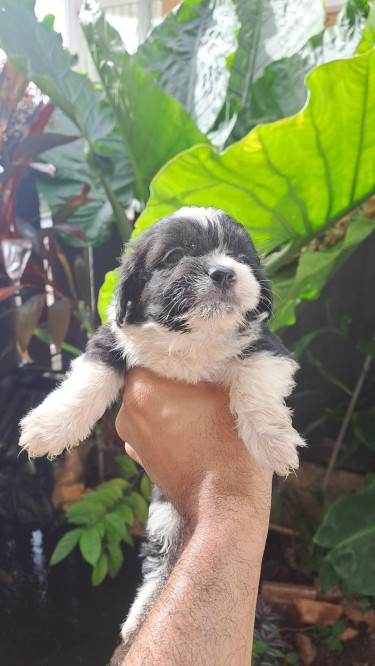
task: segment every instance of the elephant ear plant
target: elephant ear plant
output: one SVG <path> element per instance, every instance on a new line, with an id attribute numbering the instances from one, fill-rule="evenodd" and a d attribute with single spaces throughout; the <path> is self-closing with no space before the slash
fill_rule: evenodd
<path id="1" fill-rule="evenodd" d="M 375 538 L 375 483 L 373 478 L 367 488 L 361 492 L 341 497 L 332 504 L 326 514 L 323 521 L 314 538 L 315 543 L 324 549 L 325 557 L 322 563 L 319 575 L 321 585 L 324 591 L 338 584 L 344 584 L 349 592 L 356 593 L 366 596 L 375 596 L 375 564 L 374 560 Z"/>
<path id="2" fill-rule="evenodd" d="M 369 92 L 375 83 L 375 54 L 373 50 L 352 59 L 337 61 L 318 67 L 308 77 L 310 95 L 308 104 L 300 113 L 290 118 L 257 127 L 243 139 L 221 153 L 212 146 L 196 146 L 172 159 L 152 181 L 150 198 L 136 225 L 136 235 L 162 217 L 185 205 L 216 205 L 241 221 L 251 234 L 257 248 L 267 254 L 265 261 L 276 292 L 282 299 L 273 324 L 275 330 L 294 323 L 299 301 L 315 299 L 328 279 L 355 247 L 372 233 L 375 225 L 373 219 L 364 217 L 363 208 L 375 190 L 375 175 L 372 149 L 375 139 L 375 99 Z M 351 215 L 350 224 L 344 238 L 333 247 L 315 251 L 306 247 L 313 239 L 321 237 L 345 215 Z M 105 309 L 101 301 L 101 312 Z"/>

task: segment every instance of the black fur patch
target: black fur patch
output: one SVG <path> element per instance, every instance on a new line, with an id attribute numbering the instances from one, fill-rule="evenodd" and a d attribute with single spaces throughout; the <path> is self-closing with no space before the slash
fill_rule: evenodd
<path id="1" fill-rule="evenodd" d="M 207 255 L 215 251 L 226 254 L 241 262 L 248 264 L 261 287 L 261 294 L 258 307 L 247 314 L 249 323 L 266 311 L 268 320 L 272 313 L 272 293 L 268 279 L 249 235 L 243 226 L 222 211 L 214 211 L 211 220 L 209 210 L 206 215 L 206 224 L 200 221 L 201 212 L 197 211 L 197 220 L 193 216 L 184 216 L 183 211 L 161 220 L 146 231 L 131 246 L 131 250 L 124 256 L 120 272 L 120 279 L 116 297 L 116 322 L 119 327 L 123 324 L 141 324 L 147 321 L 156 321 L 172 331 L 189 332 L 185 318 L 189 311 L 199 303 L 194 280 L 208 280 Z M 183 255 L 173 266 L 168 261 L 168 256 L 175 250 L 181 250 Z"/>
<path id="2" fill-rule="evenodd" d="M 276 356 L 290 357 L 290 354 L 283 344 L 282 341 L 265 326 L 263 326 L 260 337 L 245 349 L 242 352 L 241 357 L 245 358 L 260 352 L 268 352 Z"/>
<path id="3" fill-rule="evenodd" d="M 107 365 L 114 369 L 121 375 L 125 375 L 126 366 L 126 362 L 121 353 L 116 347 L 116 339 L 109 324 L 105 324 L 98 329 L 88 342 L 85 353 L 85 359 L 97 363 Z"/>

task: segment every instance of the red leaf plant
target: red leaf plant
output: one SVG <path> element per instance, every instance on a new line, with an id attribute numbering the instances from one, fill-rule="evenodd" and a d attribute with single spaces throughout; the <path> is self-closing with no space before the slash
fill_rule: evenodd
<path id="1" fill-rule="evenodd" d="M 17 346 L 24 360 L 28 360 L 27 347 L 33 331 L 37 327 L 45 305 L 46 288 L 48 284 L 54 296 L 55 306 L 47 318 L 47 325 L 52 321 L 53 325 L 48 326 L 51 337 L 59 349 L 62 342 L 61 329 L 65 335 L 69 324 L 71 305 L 77 310 L 76 295 L 73 284 L 69 298 L 63 295 L 57 284 L 54 269 L 54 256 L 59 260 L 65 272 L 71 271 L 57 242 L 56 236 L 59 231 L 72 234 L 85 241 L 84 231 L 76 225 L 64 223 L 77 207 L 91 201 L 88 197 L 89 186 L 85 185 L 80 196 L 69 199 L 60 212 L 59 220 L 54 220 L 54 226 L 40 232 L 32 230 L 32 240 L 19 223 L 16 216 L 16 198 L 21 179 L 35 163 L 35 158 L 45 151 L 79 138 L 45 131 L 55 107 L 53 103 L 45 100 L 13 66 L 8 60 L 0 68 L 0 278 L 1 282 L 0 301 L 13 297 L 23 288 L 31 288 L 31 296 L 21 306 L 19 299 L 16 326 Z M 22 319 L 25 313 L 29 315 L 26 336 Z M 60 312 L 64 321 L 60 330 L 55 321 Z M 72 276 L 67 274 L 68 284 L 72 286 Z M 44 237 L 49 237 L 45 244 Z"/>

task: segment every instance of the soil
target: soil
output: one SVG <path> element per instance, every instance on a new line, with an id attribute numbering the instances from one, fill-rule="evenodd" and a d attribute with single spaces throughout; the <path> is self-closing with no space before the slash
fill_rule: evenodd
<path id="1" fill-rule="evenodd" d="M 322 641 L 317 628 L 302 624 L 294 607 L 289 604 L 274 604 L 272 609 L 282 617 L 277 623 L 281 637 L 287 641 L 292 651 L 299 652 L 296 643 L 296 635 L 300 633 L 309 636 L 317 650 L 317 655 L 312 666 L 375 666 L 375 632 L 373 628 L 371 634 L 368 625 L 364 623 L 356 625 L 350 622 L 343 616 L 344 625 L 355 627 L 359 632 L 357 637 L 341 643 L 343 649 L 330 651 Z M 296 566 L 292 566 L 293 560 L 293 553 L 291 557 L 290 536 L 270 532 L 267 542 L 263 562 L 261 580 L 312 586 L 316 583 L 313 576 L 309 576 Z M 300 660 L 298 664 L 304 664 Z"/>

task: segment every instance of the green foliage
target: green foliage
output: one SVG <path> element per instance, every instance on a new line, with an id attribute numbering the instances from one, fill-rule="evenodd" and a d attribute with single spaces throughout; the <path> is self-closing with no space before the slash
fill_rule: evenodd
<path id="1" fill-rule="evenodd" d="M 142 201 L 147 201 L 149 182 L 166 162 L 177 154 L 197 143 L 208 143 L 206 136 L 199 131 L 191 117 L 178 102 L 167 95 L 155 81 L 154 77 L 143 69 L 134 58 L 127 53 L 117 32 L 105 19 L 102 11 L 95 5 L 86 2 L 81 15 L 83 27 L 91 53 L 116 122 L 126 153 L 129 157 L 133 169 L 135 182 L 134 189 L 136 197 Z"/>
<path id="2" fill-rule="evenodd" d="M 357 53 L 361 53 L 365 52 L 369 50 L 375 46 L 375 3 L 372 1 L 367 3 L 369 6 L 369 13 L 367 19 L 360 42 L 357 48 Z"/>
<path id="3" fill-rule="evenodd" d="M 375 340 L 369 340 L 371 341 L 366 341 L 359 344 L 358 347 L 359 350 L 367 355 L 371 355 L 371 356 L 375 357 Z"/>
<path id="4" fill-rule="evenodd" d="M 375 484 L 371 484 L 366 490 L 355 494 L 351 494 L 341 497 L 332 504 L 314 538 L 315 543 L 328 550 L 326 559 L 338 576 L 350 590 L 366 595 L 375 595 L 375 563 L 373 555 L 375 547 Z"/>
<path id="5" fill-rule="evenodd" d="M 371 52 L 354 59 L 332 62 L 313 71 L 308 78 L 311 94 L 308 106 L 297 115 L 274 124 L 260 126 L 222 154 L 210 146 L 197 146 L 171 160 L 152 182 L 150 200 L 135 226 L 138 234 L 161 217 L 169 214 L 182 205 L 217 205 L 241 221 L 251 234 L 258 249 L 270 252 L 282 247 L 266 264 L 273 278 L 275 291 L 280 294 L 282 301 L 279 315 L 274 320 L 274 330 L 294 323 L 299 300 L 316 298 L 326 281 L 358 244 L 374 230 L 373 220 L 354 220 L 345 239 L 337 246 L 316 252 L 307 251 L 302 254 L 299 263 L 287 264 L 310 240 L 320 236 L 343 215 L 352 210 L 375 190 L 375 175 L 371 150 L 375 113 L 375 103 L 369 91 L 375 80 L 375 54 Z"/>
<path id="6" fill-rule="evenodd" d="M 235 0 L 239 20 L 241 25 L 238 36 L 238 47 L 231 62 L 228 92 L 228 100 L 232 114 L 236 114 L 234 126 L 230 138 L 230 144 L 244 137 L 255 125 L 292 114 L 300 110 L 303 105 L 305 95 L 303 83 L 303 77 L 306 71 L 302 75 L 302 90 L 297 89 L 294 73 L 292 90 L 288 90 L 288 65 L 295 62 L 289 57 L 303 46 L 307 39 L 321 31 L 324 24 L 324 10 L 321 0 L 304 0 L 298 3 L 288 2 L 282 6 L 277 3 L 265 3 L 259 0 L 249 3 L 244 0 Z M 271 71 L 267 68 L 274 61 L 279 61 L 284 58 L 288 62 L 282 75 L 282 87 L 275 80 L 270 84 Z M 272 49 L 268 44 L 272 40 Z"/>
<path id="7" fill-rule="evenodd" d="M 353 414 L 353 424 L 354 434 L 358 440 L 360 442 L 366 445 L 369 449 L 375 450 L 375 407 L 372 407 L 365 411 L 358 411 Z"/>
<path id="8" fill-rule="evenodd" d="M 136 59 L 144 69 L 151 73 L 165 92 L 182 103 L 201 131 L 207 133 L 213 126 L 226 99 L 229 76 L 226 59 L 236 50 L 237 44 L 236 34 L 237 20 L 234 6 L 231 0 L 225 0 L 221 3 L 210 0 L 185 0 L 158 25 L 137 51 Z"/>
<path id="9" fill-rule="evenodd" d="M 171 160 L 153 181 L 150 199 L 136 226 L 137 234 L 161 217 L 171 213 L 181 205 L 210 205 L 213 201 L 245 225 L 258 247 L 270 251 L 286 245 L 288 257 L 293 256 L 309 240 L 319 235 L 343 215 L 375 191 L 375 177 L 371 148 L 374 138 L 373 122 L 375 114 L 375 104 L 368 92 L 375 81 L 375 53 L 369 53 L 351 60 L 332 62 L 313 71 L 308 78 L 311 95 L 308 106 L 298 115 L 273 124 L 259 126 L 245 138 L 221 154 L 209 146 L 197 146 Z M 268 263 L 272 272 L 285 262 L 285 254 Z M 251 174 L 248 180 L 244 179 L 244 173 Z"/>
<path id="10" fill-rule="evenodd" d="M 267 644 L 263 641 L 262 641 L 255 639 L 253 643 L 253 655 L 261 655 L 265 653 L 267 649 Z"/>
<path id="11" fill-rule="evenodd" d="M 334 650 L 342 651 L 341 634 L 344 632 L 345 628 L 344 622 L 340 619 L 337 619 L 331 627 L 325 626 L 317 626 L 320 637 L 330 651 L 336 651 Z"/>
<path id="12" fill-rule="evenodd" d="M 340 579 L 333 566 L 328 559 L 324 558 L 321 562 L 319 569 L 319 586 L 321 590 L 324 594 L 340 583 Z"/>
<path id="13" fill-rule="evenodd" d="M 228 94 L 234 109 L 236 101 L 238 107 L 228 144 L 245 136 L 252 128 L 261 123 L 272 122 L 299 112 L 306 102 L 307 92 L 305 81 L 306 75 L 316 66 L 341 58 L 347 58 L 353 56 L 361 38 L 369 8 L 367 0 L 349 1 L 344 5 L 333 27 L 323 29 L 323 7 L 321 2 L 294 3 L 289 2 L 279 7 L 274 2 L 272 8 L 260 2 L 251 3 L 251 10 L 247 3 L 237 0 L 241 28 L 239 34 L 239 47 L 233 62 Z M 269 30 L 274 48 L 269 50 L 264 42 Z M 361 52 L 371 49 L 371 36 L 364 44 Z M 239 64 L 240 74 L 235 70 Z M 277 39 L 273 42 L 276 30 Z"/>
<path id="14" fill-rule="evenodd" d="M 135 546 L 129 530 L 133 523 L 135 514 L 140 522 L 145 524 L 148 514 L 148 507 L 145 496 L 149 499 L 151 483 L 147 477 L 128 456 L 124 455 L 115 458 L 121 472 L 121 477 L 112 479 L 98 485 L 94 491 L 85 493 L 80 501 L 73 504 L 68 510 L 66 516 L 67 522 L 78 526 L 64 535 L 57 544 L 51 557 L 50 565 L 55 565 L 67 557 L 78 544 L 82 556 L 92 567 L 92 586 L 98 586 L 108 574 L 112 579 L 116 576 L 123 564 L 122 542 Z M 137 491 L 140 486 L 141 494 Z"/>
<path id="15" fill-rule="evenodd" d="M 358 218 L 353 221 L 349 227 L 344 238 L 331 247 L 327 247 L 320 250 L 305 249 L 301 254 L 299 261 L 276 274 L 273 280 L 273 288 L 281 300 L 276 314 L 272 323 L 274 330 L 276 330 L 295 323 L 296 317 L 296 307 L 302 301 L 316 300 L 329 279 L 340 267 L 358 246 L 362 242 L 375 230 L 375 221 L 362 218 Z"/>
<path id="16" fill-rule="evenodd" d="M 125 200 L 115 193 L 109 183 L 108 174 L 112 174 L 117 155 L 114 150 L 114 162 L 111 158 L 111 149 L 106 145 L 116 123 L 110 109 L 105 102 L 103 93 L 86 76 L 73 71 L 76 59 L 63 48 L 60 35 L 52 30 L 50 25 L 37 21 L 33 9 L 20 0 L 1 0 L 0 41 L 10 60 L 26 77 L 34 82 L 64 113 L 78 128 L 85 141 L 85 154 L 93 179 L 99 182 L 113 208 L 113 212 L 121 235 L 126 240 L 132 231 L 122 206 L 131 203 L 128 195 Z"/>
<path id="17" fill-rule="evenodd" d="M 107 323 L 108 319 L 107 309 L 110 304 L 111 303 L 115 287 L 117 283 L 117 271 L 115 270 L 106 273 L 104 282 L 99 291 L 97 308 L 102 322 L 102 324 Z"/>
<path id="18" fill-rule="evenodd" d="M 36 175 L 38 188 L 51 210 L 55 225 L 59 216 L 63 210 L 69 225 L 74 223 L 84 230 L 86 243 L 90 245 L 99 245 L 109 237 L 113 220 L 113 210 L 100 176 L 85 155 L 87 146 L 86 141 L 82 138 L 72 144 L 48 151 L 43 156 L 43 161 L 53 164 L 56 170 L 54 176 L 41 172 Z M 121 139 L 114 130 L 111 135 L 100 140 L 100 149 L 104 155 L 104 159 L 101 163 L 104 173 L 110 181 L 111 188 L 117 199 L 124 208 L 131 207 L 134 192 L 133 185 L 133 176 L 128 156 L 124 152 Z M 60 109 L 56 109 L 51 120 L 52 127 L 58 128 L 60 133 L 72 133 L 76 126 Z M 75 245 L 82 245 L 82 241 L 69 237 L 69 243 Z M 85 185 L 90 189 L 85 199 L 81 195 Z"/>
<path id="19" fill-rule="evenodd" d="M 295 653 L 291 652 L 287 643 L 281 637 L 276 622 L 281 618 L 278 614 L 274 612 L 272 606 L 264 602 L 261 596 L 259 596 L 257 602 L 255 621 L 254 635 L 252 655 L 252 666 L 280 666 L 283 664 L 295 664 Z"/>
<path id="20" fill-rule="evenodd" d="M 67 557 L 77 544 L 80 539 L 82 531 L 79 527 L 78 529 L 71 530 L 62 537 L 55 548 L 50 561 L 51 566 L 56 564 Z"/>
<path id="21" fill-rule="evenodd" d="M 60 37 L 46 24 L 38 24 L 30 6 L 20 1 L 1 0 L 2 14 L 0 38 L 16 65 L 41 87 L 80 130 L 85 144 L 86 169 L 71 168 L 73 149 L 61 149 L 68 169 L 59 168 L 65 197 L 72 186 L 79 197 L 78 181 L 71 174 L 82 173 L 93 192 L 73 215 L 86 229 L 88 242 L 100 242 L 107 232 L 111 208 L 123 238 L 128 238 L 131 230 L 123 210 L 135 196 L 148 205 L 137 226 L 138 232 L 183 204 L 219 205 L 246 225 L 261 252 L 277 251 L 267 264 L 283 303 L 274 322 L 275 330 L 294 323 L 298 302 L 316 298 L 324 284 L 359 243 L 372 232 L 372 222 L 358 219 L 350 226 L 347 238 L 335 247 L 301 253 L 311 239 L 321 236 L 332 224 L 373 192 L 375 183 L 370 147 L 373 141 L 374 100 L 369 91 L 373 87 L 374 67 L 372 45 L 373 6 L 364 0 L 348 0 L 333 27 L 324 30 L 322 2 L 284 3 L 283 8 L 235 0 L 236 18 L 230 0 L 187 0 L 163 20 L 133 57 L 126 52 L 116 31 L 107 22 L 96 4 L 86 3 L 81 17 L 88 44 L 101 80 L 101 88 L 73 70 L 75 59 L 62 48 Z M 232 130 L 230 141 L 242 139 L 222 154 L 210 145 L 208 135 L 220 145 Z M 307 77 L 311 93 L 308 105 L 300 112 L 306 98 L 305 75 L 317 64 L 328 62 Z M 41 185 L 55 207 L 53 186 L 45 176 Z M 110 288 L 100 298 L 101 317 L 110 297 Z M 263 125 L 292 114 L 298 114 L 281 122 Z M 88 230 L 89 210 L 93 220 L 91 235 Z M 357 51 L 365 55 L 344 61 Z M 32 49 L 25 33 L 34 35 Z M 268 48 L 271 37 L 275 48 Z M 46 51 L 54 57 L 45 59 Z M 152 178 L 151 196 L 147 199 Z"/>

